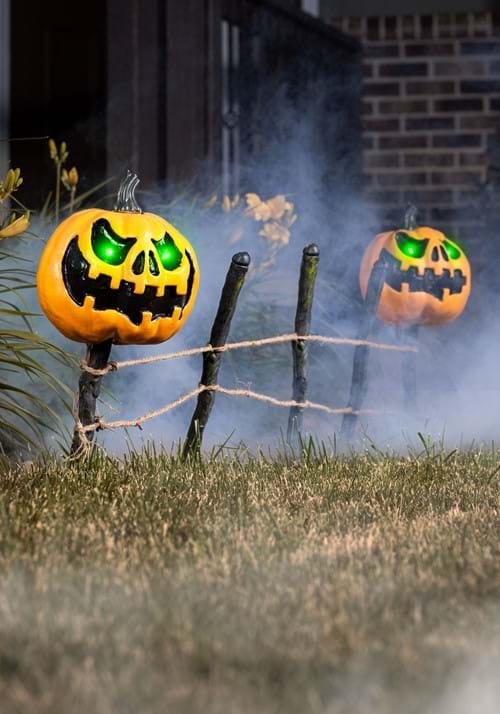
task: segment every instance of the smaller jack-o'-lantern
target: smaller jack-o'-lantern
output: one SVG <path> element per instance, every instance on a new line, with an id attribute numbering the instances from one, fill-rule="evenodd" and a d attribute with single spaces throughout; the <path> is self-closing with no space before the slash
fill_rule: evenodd
<path id="1" fill-rule="evenodd" d="M 417 227 L 415 220 L 416 211 L 412 206 L 407 213 L 406 227 L 377 235 L 367 248 L 362 259 L 359 278 L 361 291 L 365 299 L 369 280 L 374 264 L 380 260 L 384 267 L 384 282 L 380 296 L 377 315 L 384 322 L 396 325 L 412 323 L 417 324 L 442 324 L 456 319 L 463 311 L 470 295 L 471 285 L 471 271 L 469 262 L 463 250 L 456 242 L 439 231 L 428 227 Z"/>
<path id="2" fill-rule="evenodd" d="M 157 343 L 167 340 L 183 327 L 193 307 L 198 289 L 199 271 L 195 252 L 185 237 L 165 219 L 152 213 L 143 213 L 135 201 L 134 192 L 139 179 L 130 172 L 122 183 L 114 211 L 93 208 L 75 213 L 62 222 L 51 236 L 41 257 L 37 275 L 37 285 L 40 304 L 50 321 L 68 338 L 88 343 L 99 343 L 111 339 L 117 344 L 136 344 Z"/>

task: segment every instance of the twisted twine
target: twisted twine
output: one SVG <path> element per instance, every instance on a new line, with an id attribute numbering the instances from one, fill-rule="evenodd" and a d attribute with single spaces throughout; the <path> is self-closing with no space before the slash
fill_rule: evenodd
<path id="1" fill-rule="evenodd" d="M 417 352 L 417 347 L 404 345 L 400 346 L 357 339 L 332 337 L 317 335 L 311 335 L 301 336 L 294 333 L 284 335 L 264 338 L 257 340 L 249 340 L 226 344 L 220 347 L 213 347 L 209 344 L 202 347 L 183 350 L 174 353 L 170 353 L 131 360 L 125 360 L 120 362 L 112 361 L 103 369 L 90 368 L 85 359 L 81 363 L 81 369 L 95 376 L 102 376 L 111 372 L 128 367 L 175 359 L 181 357 L 186 357 L 213 351 L 218 352 L 225 352 L 231 350 L 288 342 L 296 340 L 334 344 L 358 346 L 364 346 L 375 349 L 403 352 Z"/>
<path id="2" fill-rule="evenodd" d="M 96 417 L 95 422 L 89 425 L 83 426 L 78 418 L 78 414 L 75 408 L 75 428 L 80 434 L 84 445 L 91 446 L 86 433 L 98 430 L 134 427 L 142 428 L 144 422 L 165 414 L 205 391 L 218 392 L 226 395 L 246 397 L 281 407 L 296 407 L 319 410 L 333 415 L 346 414 L 377 414 L 381 412 L 374 410 L 361 410 L 355 411 L 351 408 L 332 408 L 325 405 L 309 401 L 299 402 L 292 400 L 281 400 L 246 389 L 231 389 L 216 385 L 206 386 L 201 384 L 199 387 L 183 395 L 172 403 L 131 420 L 119 420 L 108 422 L 101 417 Z"/>
<path id="3" fill-rule="evenodd" d="M 346 414 L 360 415 L 365 414 L 381 414 L 376 410 L 359 410 L 355 411 L 351 408 L 332 408 L 325 405 L 309 401 L 281 400 L 246 389 L 231 389 L 215 385 L 199 385 L 198 387 L 163 407 L 131 420 L 119 420 L 108 422 L 101 417 L 96 417 L 94 423 L 84 426 L 78 416 L 78 398 L 74 404 L 75 430 L 80 434 L 83 450 L 90 450 L 91 444 L 87 434 L 97 430 L 133 427 L 141 428 L 144 422 L 165 414 L 205 391 L 218 392 L 226 395 L 250 398 L 281 407 L 298 407 L 304 409 L 314 409 L 335 415 Z M 103 369 L 95 369 L 90 367 L 84 359 L 81 363 L 81 369 L 95 376 L 102 376 L 110 372 L 132 366 L 147 364 L 200 354 L 212 351 L 216 352 L 288 342 L 296 340 L 358 346 L 362 345 L 370 348 L 403 352 L 416 352 L 417 348 L 413 346 L 400 346 L 374 342 L 365 340 L 314 335 L 301 336 L 294 333 L 279 336 L 229 343 L 215 349 L 209 344 L 203 347 L 182 350 L 177 352 L 118 362 L 112 361 Z"/>

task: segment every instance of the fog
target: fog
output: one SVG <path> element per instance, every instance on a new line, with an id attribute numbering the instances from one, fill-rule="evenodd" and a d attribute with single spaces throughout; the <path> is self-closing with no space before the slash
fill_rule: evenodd
<path id="1" fill-rule="evenodd" d="M 362 305 L 358 282 L 359 265 L 364 249 L 377 232 L 398 227 L 384 224 L 373 205 L 364 199 L 356 175 L 351 128 L 340 110 L 344 88 L 332 89 L 317 81 L 301 96 L 289 92 L 286 84 L 267 92 L 267 123 L 263 122 L 264 149 L 241 157 L 240 203 L 228 213 L 222 209 L 224 180 L 199 163 L 196 189 L 175 186 L 139 187 L 138 197 L 143 209 L 163 215 L 187 236 L 197 253 L 201 275 L 197 301 L 185 328 L 167 343 L 152 347 L 114 346 L 111 359 L 119 361 L 206 345 L 231 256 L 238 251 L 248 251 L 253 261 L 231 327 L 230 342 L 293 332 L 300 261 L 304 246 L 314 241 L 321 250 L 312 316 L 313 334 L 357 338 Z M 494 284 L 486 265 L 477 263 L 485 251 L 477 251 L 478 261 L 471 256 L 473 289 L 465 314 L 449 325 L 419 329 L 417 365 L 417 405 L 405 411 L 402 382 L 402 353 L 372 350 L 369 357 L 369 389 L 363 407 L 380 413 L 360 419 L 355 438 L 347 443 L 339 435 L 341 419 L 310 409 L 304 415 L 303 432 L 334 448 L 362 448 L 374 444 L 383 449 L 403 449 L 420 441 L 419 432 L 438 442 L 455 447 L 497 439 L 495 416 L 499 387 L 496 340 L 498 322 Z M 99 413 L 108 420 L 133 418 L 166 405 L 197 386 L 201 373 L 201 355 L 123 370 L 105 377 Z M 238 397 L 217 395 L 203 443 L 208 449 L 223 442 L 232 448 L 241 443 L 252 449 L 261 446 L 272 449 L 282 447 L 289 411 Z M 281 399 L 291 399 L 292 369 L 291 346 L 286 344 L 224 353 L 219 383 L 228 388 L 244 387 Z M 309 345 L 309 399 L 336 408 L 347 407 L 351 380 L 353 347 L 315 344 Z M 98 441 L 117 454 L 152 438 L 170 450 L 185 437 L 195 401 L 144 425 L 144 430 L 99 434 Z M 293 205 L 298 220 L 291 226 L 289 243 L 282 246 L 258 234 L 263 225 L 245 215 L 245 194 L 254 192 L 264 200 L 283 194 Z M 393 344 L 405 342 L 405 333 L 377 322 L 372 339 Z M 62 339 L 43 317 L 35 321 L 37 330 L 84 356 L 85 348 Z M 458 240 L 468 253 L 467 237 L 463 240 Z M 70 375 L 76 389 L 78 374 Z M 327 127 L 329 140 L 321 141 Z M 401 224 L 406 206 L 401 206 Z M 44 228 L 47 237 L 53 227 Z"/>

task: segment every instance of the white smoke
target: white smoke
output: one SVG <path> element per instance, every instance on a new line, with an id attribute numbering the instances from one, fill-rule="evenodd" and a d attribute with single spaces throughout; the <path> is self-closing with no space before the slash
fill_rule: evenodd
<path id="1" fill-rule="evenodd" d="M 231 330 L 230 341 L 293 332 L 299 270 L 303 246 L 315 241 L 321 252 L 312 319 L 312 333 L 356 338 L 361 310 L 357 274 L 363 250 L 376 232 L 390 226 L 381 226 L 375 208 L 362 198 L 358 185 L 349 184 L 345 171 L 347 132 L 342 110 L 330 120 L 337 128 L 338 157 L 325 154 L 317 135 L 314 102 L 309 115 L 297 111 L 284 92 L 277 94 L 273 108 L 276 131 L 267 151 L 242 166 L 246 189 L 267 198 L 283 192 L 295 205 L 298 216 L 290 243 L 278 253 L 277 261 L 261 280 L 251 272 L 241 292 Z M 363 407 L 383 412 L 360 420 L 361 432 L 381 446 L 400 448 L 416 437 L 418 430 L 453 445 L 496 438 L 495 412 L 500 382 L 494 335 L 499 325 L 495 307 L 483 308 L 492 298 L 475 287 L 464 315 L 451 325 L 420 329 L 417 363 L 418 402 L 414 413 L 404 413 L 400 353 L 371 351 L 369 362 L 369 391 Z M 266 240 L 249 230 L 237 244 L 229 245 L 233 218 L 218 210 L 206 211 L 202 194 L 188 196 L 170 208 L 152 199 L 149 192 L 141 197 L 144 208 L 162 213 L 187 236 L 198 254 L 201 276 L 198 300 L 185 328 L 168 343 L 153 347 L 113 347 L 112 358 L 118 360 L 153 355 L 206 344 L 232 253 L 243 250 L 250 252 L 255 267 L 260 263 Z M 118 401 L 102 395 L 118 412 L 102 404 L 99 411 L 108 419 L 137 417 L 171 402 L 197 385 L 201 374 L 201 356 L 124 370 L 106 377 L 102 383 Z M 223 442 L 232 434 L 230 443 L 279 445 L 287 423 L 287 410 L 219 394 L 204 437 L 206 446 Z M 290 345 L 224 354 L 219 382 L 228 387 L 247 387 L 285 400 L 291 397 L 292 366 Z M 353 347 L 310 345 L 309 399 L 341 409 L 347 405 L 351 378 Z M 99 438 L 109 449 L 121 451 L 130 438 L 135 445 L 152 438 L 168 448 L 185 436 L 195 402 L 145 425 L 142 432 L 100 434 Z M 304 417 L 304 430 L 329 444 L 337 437 L 342 419 L 309 410 Z M 391 343 L 397 340 L 394 330 L 379 324 L 373 338 Z M 39 331 L 60 340 L 46 319 L 36 321 Z M 212 178 L 204 182 L 207 197 L 220 182 Z M 328 169 L 338 161 L 341 175 L 334 180 Z M 83 354 L 84 346 L 70 345 Z M 476 266 L 472 260 L 473 281 Z"/>

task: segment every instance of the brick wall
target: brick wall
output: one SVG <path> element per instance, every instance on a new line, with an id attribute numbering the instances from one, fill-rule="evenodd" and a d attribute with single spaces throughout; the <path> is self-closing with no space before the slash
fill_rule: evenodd
<path id="1" fill-rule="evenodd" d="M 367 194 L 381 210 L 382 222 L 389 226 L 401 221 L 402 210 L 408 201 L 416 202 L 421 210 L 421 220 L 466 237 L 476 231 L 480 216 L 478 186 L 486 179 L 490 153 L 500 127 L 500 16 L 492 13 L 331 19 L 331 23 L 362 41 L 364 48 L 363 116 L 364 120 L 364 173 Z"/>

